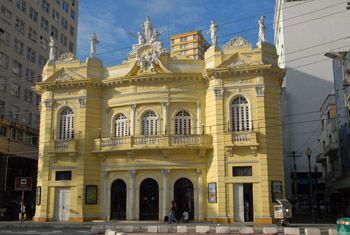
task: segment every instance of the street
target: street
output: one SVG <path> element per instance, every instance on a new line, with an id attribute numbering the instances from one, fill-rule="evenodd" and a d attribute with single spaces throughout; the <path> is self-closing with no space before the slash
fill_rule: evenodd
<path id="1" fill-rule="evenodd" d="M 22 234 L 31 235 L 41 235 L 60 234 L 70 235 L 87 234 L 94 234 L 90 232 L 90 229 L 74 229 L 70 228 L 64 229 L 50 229 L 46 228 L 42 229 L 38 228 L 39 229 L 30 229 L 16 228 L 12 228 L 10 229 L 1 229 L 0 231 L 0 235 L 24 235 Z"/>

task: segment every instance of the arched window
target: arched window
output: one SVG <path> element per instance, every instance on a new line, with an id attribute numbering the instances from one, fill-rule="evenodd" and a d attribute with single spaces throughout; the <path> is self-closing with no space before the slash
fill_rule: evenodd
<path id="1" fill-rule="evenodd" d="M 152 111 L 151 111 L 144 113 L 142 120 L 142 135 L 158 135 L 159 133 L 159 119 L 157 115 L 157 114 Z"/>
<path id="2" fill-rule="evenodd" d="M 188 135 L 192 134 L 192 122 L 191 117 L 189 113 L 183 110 L 181 111 L 179 111 L 175 116 L 175 134 L 178 135 Z"/>
<path id="3" fill-rule="evenodd" d="M 118 137 L 127 136 L 129 135 L 129 131 L 128 120 L 124 114 L 118 114 L 115 120 L 115 136 Z"/>
<path id="4" fill-rule="evenodd" d="M 62 139 L 74 139 L 74 114 L 72 109 L 71 108 L 67 108 L 63 110 L 60 115 L 60 127 L 59 138 Z"/>
<path id="5" fill-rule="evenodd" d="M 245 97 L 239 96 L 232 101 L 231 106 L 231 113 L 232 127 L 232 131 L 247 131 L 251 129 L 250 117 L 249 110 L 249 106 L 248 102 Z"/>

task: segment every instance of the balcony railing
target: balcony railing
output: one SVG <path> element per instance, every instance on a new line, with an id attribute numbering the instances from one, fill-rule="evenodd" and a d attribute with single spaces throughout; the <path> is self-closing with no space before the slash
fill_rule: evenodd
<path id="1" fill-rule="evenodd" d="M 73 139 L 65 139 L 63 140 L 52 140 L 49 142 L 49 146 L 50 152 L 63 153 L 77 152 L 77 140 Z"/>
<path id="2" fill-rule="evenodd" d="M 232 144 L 235 146 L 255 146 L 259 145 L 259 144 L 257 140 L 257 133 L 253 131 L 247 131 L 245 132 L 232 132 L 231 135 Z"/>
<path id="3" fill-rule="evenodd" d="M 95 143 L 94 150 L 98 152 L 112 151 L 121 150 L 142 149 L 143 148 L 147 149 L 152 148 L 174 148 L 190 146 L 193 147 L 200 147 L 211 148 L 211 135 L 160 135 L 158 136 L 138 136 L 116 137 L 95 139 Z"/>

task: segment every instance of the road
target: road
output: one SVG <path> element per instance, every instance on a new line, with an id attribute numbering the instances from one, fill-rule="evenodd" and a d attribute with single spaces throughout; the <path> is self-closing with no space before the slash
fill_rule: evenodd
<path id="1" fill-rule="evenodd" d="M 4 228 L 0 229 L 0 235 L 58 235 L 62 234 L 67 235 L 77 235 L 94 234 L 90 232 L 90 229 L 73 229 L 69 228 L 65 229 L 39 229 L 41 228 L 35 229 L 29 229 L 17 228 L 7 229 Z"/>

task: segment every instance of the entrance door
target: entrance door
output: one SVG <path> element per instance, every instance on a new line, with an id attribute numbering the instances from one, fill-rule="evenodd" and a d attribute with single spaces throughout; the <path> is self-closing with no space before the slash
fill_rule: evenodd
<path id="1" fill-rule="evenodd" d="M 139 215 L 140 220 L 159 220 L 159 190 L 157 182 L 154 180 L 149 178 L 144 180 L 141 184 L 140 189 L 140 217 Z"/>
<path id="2" fill-rule="evenodd" d="M 179 215 L 177 216 L 181 216 L 184 211 L 187 211 L 189 214 L 189 219 L 192 220 L 194 219 L 194 200 L 193 185 L 191 181 L 186 178 L 180 178 L 175 182 L 174 187 L 174 200 L 176 203 Z"/>
<path id="3" fill-rule="evenodd" d="M 55 205 L 55 220 L 62 221 L 68 221 L 70 216 L 70 189 L 68 188 L 56 188 Z"/>
<path id="4" fill-rule="evenodd" d="M 234 184 L 234 217 L 235 221 L 240 222 L 246 222 L 253 221 L 254 216 L 253 213 L 253 195 L 252 186 L 251 182 L 246 184 Z"/>
<path id="5" fill-rule="evenodd" d="M 111 187 L 111 206 L 110 219 L 113 220 L 125 220 L 126 218 L 126 185 L 124 181 L 119 179 L 114 181 Z"/>

